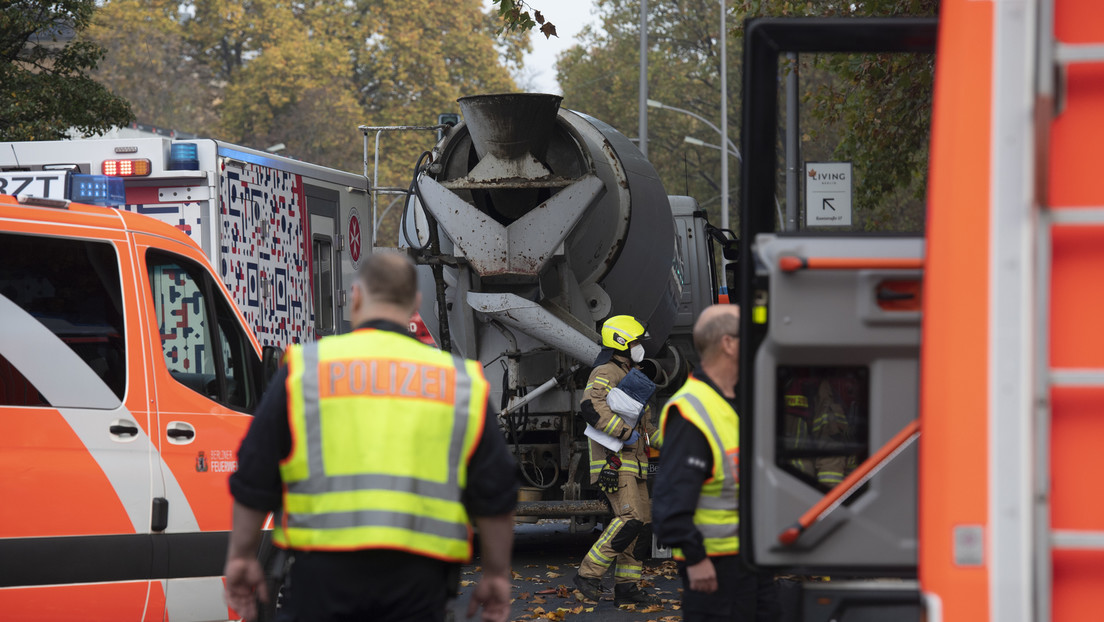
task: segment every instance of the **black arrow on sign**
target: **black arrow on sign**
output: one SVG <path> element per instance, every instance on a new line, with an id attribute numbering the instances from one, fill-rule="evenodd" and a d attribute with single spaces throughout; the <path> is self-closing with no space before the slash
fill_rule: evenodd
<path id="1" fill-rule="evenodd" d="M 837 211 L 834 207 L 831 202 L 834 198 L 824 198 L 822 202 L 822 210 L 827 208 L 833 211 Z"/>

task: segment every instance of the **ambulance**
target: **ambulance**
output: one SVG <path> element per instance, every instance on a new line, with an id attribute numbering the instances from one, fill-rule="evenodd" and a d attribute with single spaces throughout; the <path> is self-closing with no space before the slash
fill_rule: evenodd
<path id="1" fill-rule="evenodd" d="M 238 447 L 264 388 L 265 369 L 274 370 L 279 349 L 262 347 L 204 252 L 181 229 L 129 211 L 54 200 L 0 195 L 0 618 L 11 620 L 225 620 L 238 617 L 224 603 L 222 573 L 232 515 L 227 478 L 236 468 Z M 99 194 L 116 201 L 121 185 L 71 174 L 68 183 L 90 197 Z"/>
<path id="2" fill-rule="evenodd" d="M 0 185 L 0 194 L 82 200 L 69 194 L 71 175 L 105 175 L 123 180 L 123 196 L 113 199 L 119 208 L 160 219 L 189 235 L 209 259 L 261 344 L 283 347 L 350 330 L 345 294 L 361 261 L 373 247 L 371 218 L 368 182 L 364 176 L 211 139 L 178 139 L 135 132 L 131 137 L 119 131 L 112 138 L 0 143 Z"/>

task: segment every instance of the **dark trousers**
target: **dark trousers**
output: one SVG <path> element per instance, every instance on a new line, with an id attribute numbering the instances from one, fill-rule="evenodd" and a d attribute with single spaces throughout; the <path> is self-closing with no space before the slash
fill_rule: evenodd
<path id="1" fill-rule="evenodd" d="M 685 563 L 679 561 L 678 566 L 683 585 L 682 608 L 684 622 L 775 622 L 781 618 L 781 608 L 778 589 L 771 574 L 755 572 L 744 564 L 738 555 L 711 557 L 717 575 L 718 591 L 708 594 L 690 590 Z"/>
<path id="2" fill-rule="evenodd" d="M 459 565 L 396 551 L 375 550 L 350 552 L 293 552 L 291 566 L 285 579 L 280 607 L 275 622 L 348 622 L 361 621 L 384 622 L 443 622 L 445 618 L 448 598 L 455 596 L 458 588 Z"/>

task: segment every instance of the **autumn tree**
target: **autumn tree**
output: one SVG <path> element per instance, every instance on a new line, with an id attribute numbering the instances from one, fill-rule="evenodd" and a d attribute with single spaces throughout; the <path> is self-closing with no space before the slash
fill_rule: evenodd
<path id="1" fill-rule="evenodd" d="M 360 147 L 355 128 L 362 118 L 352 78 L 349 49 L 351 38 L 346 22 L 351 18 L 347 6 L 330 2 L 314 2 L 294 4 L 252 2 L 248 13 L 249 27 L 232 22 L 225 24 L 229 30 L 216 48 L 233 39 L 241 40 L 246 59 L 235 67 L 228 60 L 237 54 L 217 53 L 219 70 L 225 71 L 228 82 L 221 107 L 220 129 L 227 140 L 266 147 L 283 142 L 292 155 L 315 163 L 353 171 L 361 170 Z M 223 10 L 228 3 L 218 3 Z"/>
<path id="2" fill-rule="evenodd" d="M 564 106 L 588 113 L 611 124 L 631 138 L 638 134 L 639 42 L 639 2 L 635 0 L 598 0 L 599 25 L 585 28 L 579 45 L 568 50 L 557 62 L 557 74 L 564 93 Z M 665 3 L 649 3 L 649 98 L 692 112 L 719 125 L 720 76 L 718 4 L 712 0 L 681 0 Z M 691 116 L 666 110 L 649 109 L 648 154 L 669 193 L 693 195 L 708 210 L 711 222 L 720 222 L 720 149 L 689 146 L 684 139 L 688 135 L 719 147 L 722 137 L 715 131 Z M 738 110 L 738 83 L 729 69 L 730 104 Z M 738 39 L 730 38 L 730 68 L 735 62 Z M 730 136 L 738 137 L 736 116 L 731 116 Z M 738 167 L 734 158 L 729 165 L 734 178 Z M 733 184 L 729 195 L 735 198 L 737 187 Z"/>
<path id="3" fill-rule="evenodd" d="M 194 48 L 184 32 L 188 15 L 179 11 L 180 3 L 173 0 L 113 0 L 104 4 L 96 13 L 93 26 L 88 29 L 87 37 L 105 49 L 107 60 L 92 74 L 97 80 L 126 95 L 138 120 L 145 124 L 208 136 L 218 136 L 218 117 L 216 106 L 221 94 L 213 73 L 206 65 L 196 61 Z"/>
<path id="4" fill-rule="evenodd" d="M 546 20 L 545 16 L 538 10 L 534 9 L 524 0 L 493 0 L 499 16 L 502 20 L 502 25 L 499 30 L 509 32 L 525 31 L 536 28 L 547 38 L 558 36 L 555 25 L 550 21 Z"/>
<path id="5" fill-rule="evenodd" d="M 803 157 L 853 161 L 859 183 L 855 192 L 857 227 L 915 230 L 921 225 L 934 59 L 929 55 L 826 55 L 803 55 L 799 60 L 802 110 L 801 131 Z M 678 0 L 649 4 L 648 31 L 649 98 L 698 114 L 719 126 L 720 82 L 719 5 L 716 1 Z M 639 63 L 639 2 L 632 0 L 598 0 L 600 27 L 584 29 L 580 44 L 561 55 L 556 69 L 565 95 L 564 105 L 598 116 L 633 137 L 637 132 Z M 649 110 L 649 158 L 657 169 L 669 193 L 688 193 L 706 206 L 712 222 L 719 222 L 720 148 L 693 146 L 683 141 L 689 135 L 719 147 L 721 135 L 690 116 L 667 110 Z M 794 0 L 732 1 L 727 12 L 729 138 L 739 143 L 741 77 L 740 56 L 743 49 L 743 23 L 746 18 L 764 16 L 935 16 L 938 0 L 870 0 L 860 3 L 810 3 Z M 738 162 L 730 161 L 730 199 L 734 205 L 739 194 Z"/>
<path id="6" fill-rule="evenodd" d="M 480 0 L 353 0 L 341 3 L 319 0 L 286 3 L 275 0 L 200 0 L 170 1 L 107 0 L 95 41 L 110 46 L 115 64 L 102 75 L 109 83 L 138 100 L 143 121 L 195 132 L 261 149 L 283 142 L 287 155 L 345 170 L 363 170 L 363 140 L 358 125 L 434 125 L 439 113 L 457 111 L 456 98 L 467 95 L 515 90 L 510 71 L 516 70 L 529 46 L 528 32 L 495 34 L 501 24 L 493 11 L 485 11 Z M 379 185 L 405 188 L 419 154 L 434 144 L 432 132 L 388 133 L 381 141 Z M 380 231 L 381 243 L 395 244 L 399 209 L 394 209 Z"/>
<path id="7" fill-rule="evenodd" d="M 353 64 L 355 84 L 364 116 L 360 122 L 367 126 L 434 125 L 440 112 L 458 112 L 457 99 L 463 96 L 516 90 L 508 66 L 520 64 L 521 56 L 528 48 L 528 34 L 510 35 L 504 40 L 496 40 L 497 20 L 493 14 L 485 13 L 479 0 L 388 0 L 381 2 L 362 1 L 358 9 L 362 15 L 358 35 L 368 43 L 357 49 Z M 415 163 L 421 153 L 433 146 L 435 136 L 432 132 L 387 132 L 381 138 L 380 186 L 405 187 L 409 185 Z M 399 207 L 395 207 L 381 226 L 380 244 L 397 243 Z M 374 136 L 369 136 L 369 157 L 374 157 Z M 381 203 L 380 213 L 389 206 Z"/>
<path id="8" fill-rule="evenodd" d="M 65 137 L 71 128 L 88 135 L 130 122 L 133 118 L 128 102 L 91 78 L 90 74 L 102 60 L 105 51 L 95 44 L 74 37 L 89 27 L 96 3 L 92 0 L 65 0 L 48 2 L 40 0 L 10 0 L 2 3 L 3 9 L 0 13 L 0 140 L 45 140 Z"/>

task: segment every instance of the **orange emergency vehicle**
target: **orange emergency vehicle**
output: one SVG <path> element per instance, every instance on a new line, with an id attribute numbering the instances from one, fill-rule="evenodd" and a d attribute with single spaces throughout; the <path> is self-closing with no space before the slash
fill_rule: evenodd
<path id="1" fill-rule="evenodd" d="M 236 469 L 238 448 L 263 389 L 261 348 L 204 254 L 182 231 L 140 214 L 58 200 L 20 200 L 0 194 L 0 474 L 0 618 L 15 620 L 224 620 L 235 616 L 224 603 L 222 573 L 231 514 L 227 477 Z M 267 361 L 277 353 L 266 348 Z"/>
<path id="2" fill-rule="evenodd" d="M 745 24 L 741 241 L 738 298 L 750 311 L 741 315 L 740 554 L 768 572 L 819 578 L 790 584 L 795 621 L 890 620 L 902 622 L 1069 622 L 1101 619 L 1098 600 L 1104 584 L 1104 505 L 1100 500 L 1099 438 L 1104 437 L 1104 338 L 1099 281 L 1104 259 L 1104 187 L 1098 179 L 1104 135 L 1104 5 L 1098 0 L 942 0 L 937 18 L 760 19 Z M 900 155 L 926 155 L 927 179 L 916 173 L 893 180 L 858 157 L 866 128 L 911 145 L 898 117 L 886 124 L 845 119 L 821 134 L 848 138 L 854 150 L 794 145 L 784 168 L 777 128 L 800 126 L 799 80 L 884 95 L 908 84 L 908 96 L 866 100 L 930 120 L 930 140 Z M 812 443 L 790 421 L 796 416 L 816 417 L 815 395 L 839 405 L 838 432 Z M 830 489 L 798 464 L 845 458 L 844 479 Z M 807 59 L 832 54 L 836 65 L 855 69 L 852 82 Z M 786 183 L 786 220 L 775 217 L 781 182 Z M 879 185 L 896 191 L 883 197 L 863 191 Z M 830 389 L 819 396 L 809 378 Z M 903 66 L 918 80 L 900 80 Z"/>

